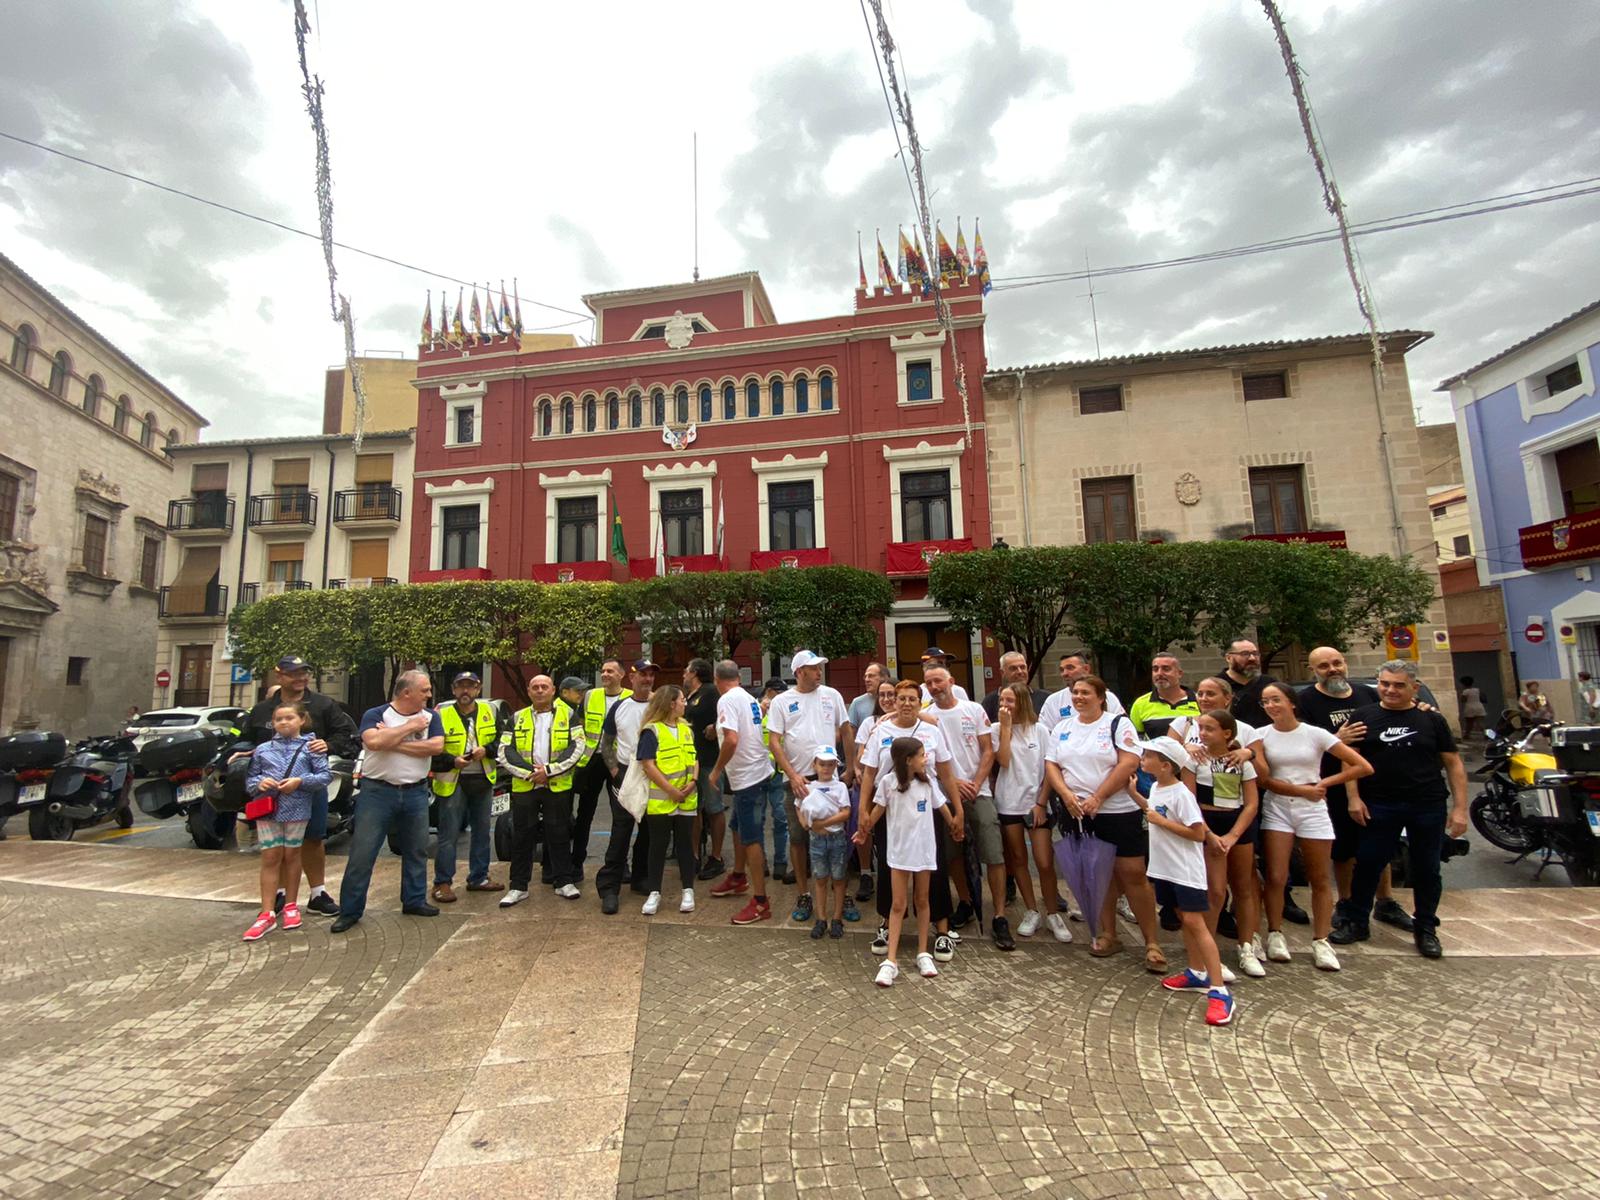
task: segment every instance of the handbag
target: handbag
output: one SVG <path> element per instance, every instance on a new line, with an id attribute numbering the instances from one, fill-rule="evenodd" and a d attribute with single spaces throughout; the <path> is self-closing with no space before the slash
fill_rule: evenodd
<path id="1" fill-rule="evenodd" d="M 243 816 L 248 821 L 272 818 L 278 797 L 275 792 L 258 796 L 247 801 L 244 807 Z M 285 778 L 289 777 L 306 743 L 302 742 L 301 746 L 297 748 L 285 770 Z"/>
<path id="2" fill-rule="evenodd" d="M 639 762 L 635 760 L 629 764 L 622 783 L 617 792 L 618 803 L 637 821 L 642 821 L 646 811 L 649 793 L 649 781 Z"/>

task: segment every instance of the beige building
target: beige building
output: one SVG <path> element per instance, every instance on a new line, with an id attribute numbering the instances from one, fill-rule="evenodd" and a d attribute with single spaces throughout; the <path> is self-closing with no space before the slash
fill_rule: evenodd
<path id="1" fill-rule="evenodd" d="M 158 588 L 169 547 L 163 521 L 176 470 L 165 449 L 172 443 L 194 440 L 208 422 L 14 264 L 0 254 L 0 555 L 0 732 L 49 728 L 74 737 L 114 731 L 124 724 L 129 706 L 148 702 L 157 629 Z"/>
<path id="2" fill-rule="evenodd" d="M 176 470 L 164 524 L 171 547 L 160 591 L 160 626 L 154 665 L 171 673 L 171 686 L 148 697 L 155 704 L 198 705 L 242 701 L 254 692 L 247 673 L 235 677 L 227 640 L 227 617 L 237 607 L 278 592 L 317 588 L 384 586 L 407 580 L 412 496 L 408 494 L 413 474 L 413 433 L 409 430 L 365 433 L 359 455 L 346 434 L 177 445 L 169 451 Z M 343 681 L 323 679 L 323 690 L 342 698 Z"/>
<path id="3" fill-rule="evenodd" d="M 1385 335 L 1385 378 L 1381 425 L 1367 336 L 1355 335 L 1131 355 L 991 371 L 984 377 L 990 490 L 994 533 L 1015 546 L 1134 539 L 1173 541 L 1264 536 L 1331 541 L 1368 554 L 1408 553 L 1429 572 L 1437 571 L 1421 459 L 1404 356 L 1429 334 L 1399 330 Z M 1419 631 L 1422 675 L 1454 716 L 1449 657 L 1432 649 L 1434 629 L 1443 627 L 1443 608 L 1437 602 Z M 1355 674 L 1370 674 L 1385 657 L 1384 648 L 1348 647 Z M 1306 678 L 1303 648 L 1267 665 L 1275 674 Z M 1191 677 L 1221 667 L 1220 649 L 1199 651 L 1184 664 Z M 1387 426 L 1393 477 L 1385 469 L 1379 435 Z M 1045 664 L 1046 681 L 1055 681 L 1055 662 Z"/>
<path id="4" fill-rule="evenodd" d="M 1428 501 L 1431 526 L 1438 559 L 1441 565 L 1472 558 L 1474 553 L 1471 537 L 1471 514 L 1464 485 L 1458 483 L 1428 488 Z"/>

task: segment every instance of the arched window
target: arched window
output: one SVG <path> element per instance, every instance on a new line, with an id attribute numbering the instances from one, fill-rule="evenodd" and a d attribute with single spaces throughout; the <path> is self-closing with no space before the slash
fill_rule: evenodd
<path id="1" fill-rule="evenodd" d="M 657 426 L 665 424 L 665 395 L 662 389 L 657 388 L 652 391 L 651 400 L 652 424 Z"/>
<path id="2" fill-rule="evenodd" d="M 103 379 L 97 374 L 92 374 L 85 385 L 82 408 L 85 413 L 91 417 L 97 419 L 100 400 L 104 390 Z"/>
<path id="3" fill-rule="evenodd" d="M 31 326 L 24 324 L 18 327 L 14 335 L 13 345 L 9 361 L 12 368 L 26 375 L 29 371 L 31 358 L 37 343 L 37 337 Z"/>
<path id="4" fill-rule="evenodd" d="M 819 376 L 819 403 L 821 411 L 831 411 L 834 407 L 834 398 L 833 375 L 825 372 Z"/>
<path id="5" fill-rule="evenodd" d="M 143 418 L 140 433 L 141 444 L 146 448 L 153 448 L 156 430 L 156 419 L 153 412 L 147 412 Z"/>
<path id="6" fill-rule="evenodd" d="M 629 396 L 630 414 L 630 427 L 639 428 L 642 424 L 642 398 L 640 393 L 636 391 Z"/>
<path id="7" fill-rule="evenodd" d="M 699 393 L 699 419 L 701 423 L 708 423 L 712 421 L 714 416 L 713 395 L 711 386 L 707 384 L 701 386 Z"/>
<path id="8" fill-rule="evenodd" d="M 757 380 L 752 379 L 746 383 L 746 400 L 747 416 L 753 418 L 760 416 L 760 386 Z"/>
<path id="9" fill-rule="evenodd" d="M 539 436 L 546 437 L 551 436 L 553 429 L 553 412 L 550 400 L 540 402 L 538 413 L 538 428 Z"/>
<path id="10" fill-rule="evenodd" d="M 67 385 L 72 373 L 72 364 L 71 359 L 65 349 L 57 352 L 52 361 L 49 383 L 49 390 L 55 395 L 61 398 L 66 399 Z"/>
<path id="11" fill-rule="evenodd" d="M 584 398 L 584 416 L 583 427 L 585 432 L 595 432 L 597 425 L 597 403 L 595 397 L 591 395 Z"/>
<path id="12" fill-rule="evenodd" d="M 782 415 L 784 408 L 784 380 L 778 376 L 773 376 L 769 381 L 771 400 L 771 415 Z"/>
<path id="13" fill-rule="evenodd" d="M 723 406 L 723 416 L 725 420 L 734 420 L 737 416 L 737 389 L 733 383 L 725 383 L 722 390 Z"/>
<path id="14" fill-rule="evenodd" d="M 618 395 L 613 392 L 608 394 L 606 399 L 607 411 L 607 429 L 616 430 L 620 425 L 620 405 Z"/>
<path id="15" fill-rule="evenodd" d="M 807 376 L 801 375 L 794 380 L 795 398 L 795 412 L 800 413 L 806 413 L 809 409 L 809 380 Z"/>
<path id="16" fill-rule="evenodd" d="M 565 398 L 561 404 L 561 426 L 563 434 L 570 434 L 574 432 L 574 401 L 570 398 Z"/>
<path id="17" fill-rule="evenodd" d="M 113 423 L 116 433 L 127 434 L 130 415 L 131 401 L 125 393 L 117 399 Z"/>
<path id="18" fill-rule="evenodd" d="M 178 429 L 174 427 L 167 431 L 165 441 L 165 445 L 169 448 L 178 444 L 180 435 Z"/>
<path id="19" fill-rule="evenodd" d="M 675 390 L 674 399 L 674 405 L 675 421 L 679 424 L 687 424 L 689 419 L 689 397 L 687 388 L 680 386 Z"/>

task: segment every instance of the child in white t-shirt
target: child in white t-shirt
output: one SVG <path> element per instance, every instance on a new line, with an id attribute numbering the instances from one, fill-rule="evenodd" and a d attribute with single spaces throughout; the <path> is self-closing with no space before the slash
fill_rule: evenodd
<path id="1" fill-rule="evenodd" d="M 1141 766 L 1155 780 L 1148 799 L 1149 851 L 1148 874 L 1160 903 L 1178 910 L 1189 965 L 1186 970 L 1163 980 L 1163 986 L 1172 991 L 1206 992 L 1209 998 L 1205 1018 L 1207 1025 L 1230 1024 L 1235 1002 L 1225 983 L 1219 952 L 1206 921 L 1210 906 L 1204 846 L 1208 829 L 1194 794 L 1181 782 L 1180 772 L 1193 767 L 1185 747 L 1168 736 L 1143 744 Z"/>
<path id="2" fill-rule="evenodd" d="M 916 959 L 920 974 L 931 979 L 939 973 L 933 957 L 928 951 L 930 919 L 929 900 L 930 876 L 937 866 L 937 831 L 932 817 L 942 807 L 954 838 L 962 836 L 959 820 L 951 815 L 943 790 L 928 778 L 926 747 L 917 737 L 896 737 L 888 748 L 893 770 L 882 772 L 872 795 L 870 811 L 863 816 L 856 838 L 860 842 L 869 842 L 875 824 L 888 811 L 886 864 L 890 868 L 891 902 L 887 925 L 887 957 L 875 976 L 877 986 L 891 987 L 898 974 L 897 948 L 910 893 L 916 904 L 918 929 L 918 951 Z"/>
<path id="3" fill-rule="evenodd" d="M 820 939 L 826 934 L 836 939 L 842 938 L 847 866 L 850 848 L 846 827 L 851 811 L 849 791 L 844 783 L 836 778 L 838 755 L 832 744 L 818 748 L 813 764 L 816 780 L 808 785 L 807 794 L 797 805 L 798 820 L 810 834 L 809 861 L 812 875 L 815 921 L 810 934 L 812 939 Z M 830 929 L 828 897 L 830 891 L 833 898 L 832 917 Z"/>

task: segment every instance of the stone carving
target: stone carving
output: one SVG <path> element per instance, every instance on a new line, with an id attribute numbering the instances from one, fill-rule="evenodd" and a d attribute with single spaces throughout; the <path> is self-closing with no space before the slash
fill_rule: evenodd
<path id="1" fill-rule="evenodd" d="M 1176 498 L 1180 503 L 1186 506 L 1193 506 L 1200 501 L 1202 493 L 1201 482 L 1193 473 L 1185 472 L 1177 478 L 1174 489 Z"/>
<path id="2" fill-rule="evenodd" d="M 108 480 L 103 473 L 80 467 L 78 472 L 79 486 L 95 492 L 109 498 L 120 498 L 121 490 L 120 485 Z"/>
<path id="3" fill-rule="evenodd" d="M 48 588 L 47 574 L 37 561 L 38 546 L 31 544 L 18 542 L 0 543 L 0 582 L 18 582 L 41 592 L 46 592 Z"/>
<path id="4" fill-rule="evenodd" d="M 674 349 L 683 349 L 691 344 L 694 335 L 693 322 L 678 309 L 665 323 L 664 336 L 667 347 Z"/>

